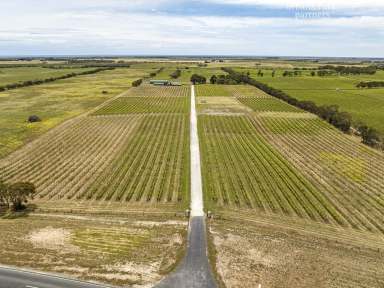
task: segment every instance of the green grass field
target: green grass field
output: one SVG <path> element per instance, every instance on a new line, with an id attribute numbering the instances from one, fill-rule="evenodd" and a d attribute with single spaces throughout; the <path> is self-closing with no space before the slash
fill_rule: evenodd
<path id="1" fill-rule="evenodd" d="M 272 70 L 262 70 L 264 73 L 264 77 L 258 77 L 257 74 L 258 69 L 248 69 L 240 68 L 237 70 L 245 72 L 249 71 L 252 77 L 259 81 L 281 90 L 294 97 L 300 100 L 309 100 L 321 105 L 338 105 L 342 111 L 351 113 L 356 124 L 359 120 L 378 130 L 384 135 L 384 123 L 383 119 L 384 103 L 384 89 L 357 89 L 355 85 L 361 81 L 376 80 L 384 80 L 384 71 L 379 71 L 374 75 L 335 76 L 327 77 L 310 76 L 308 71 L 303 71 L 303 76 L 291 77 L 282 77 L 283 69 L 277 69 L 275 78 L 271 76 Z"/>
<path id="2" fill-rule="evenodd" d="M 93 108 L 107 100 L 130 88 L 132 81 L 142 77 L 148 73 L 148 70 L 133 70 L 125 68 L 101 72 L 96 74 L 80 76 L 69 79 L 57 81 L 52 83 L 17 89 L 0 93 L 0 157 L 3 157 L 16 149 L 62 122 L 87 111 Z M 30 115 L 38 115 L 42 120 L 42 122 L 30 124 L 26 122 Z M 108 94 L 103 94 L 104 90 Z"/>
<path id="3" fill-rule="evenodd" d="M 52 77 L 56 77 L 61 76 L 72 73 L 76 73 L 93 70 L 89 68 L 73 68 L 57 69 L 53 69 L 38 67 L 31 67 L 9 68 L 3 68 L 2 69 L 0 65 L 0 86 L 3 86 L 9 84 L 17 83 L 29 80 L 41 80 L 46 79 Z"/>

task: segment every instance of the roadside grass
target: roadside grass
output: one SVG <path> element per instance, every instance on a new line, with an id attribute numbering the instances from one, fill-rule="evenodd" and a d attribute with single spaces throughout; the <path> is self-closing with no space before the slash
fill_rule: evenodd
<path id="1" fill-rule="evenodd" d="M 120 218 L 88 216 L 38 214 L 24 218 L 0 220 L 0 227 L 1 232 L 0 243 L 1 247 L 0 258 L 1 264 L 57 273 L 84 280 L 99 281 L 103 283 L 117 285 L 152 285 L 161 279 L 166 271 L 173 269 L 178 261 L 179 255 L 185 252 L 187 225 L 185 220 L 167 220 L 159 217 L 155 218 L 143 217 Z"/>

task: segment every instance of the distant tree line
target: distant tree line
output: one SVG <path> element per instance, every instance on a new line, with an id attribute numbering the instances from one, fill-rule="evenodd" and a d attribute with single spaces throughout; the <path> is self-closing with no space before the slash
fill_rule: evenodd
<path id="1" fill-rule="evenodd" d="M 182 70 L 178 69 L 176 70 L 170 74 L 170 77 L 174 79 L 176 79 L 180 77 L 181 75 L 181 71 Z"/>
<path id="2" fill-rule="evenodd" d="M 284 71 L 282 75 L 283 77 L 287 77 L 300 76 L 302 75 L 302 72 L 298 70 L 290 71 L 286 70 L 288 71 Z"/>
<path id="3" fill-rule="evenodd" d="M 7 184 L 0 179 L 0 205 L 5 206 L 9 209 L 16 211 L 25 209 L 25 205 L 29 199 L 33 199 L 36 192 L 35 186 L 31 183 L 27 182 L 19 182 L 11 184 Z"/>
<path id="4" fill-rule="evenodd" d="M 217 75 L 212 75 L 210 78 L 210 83 L 213 84 L 221 84 L 234 85 L 238 84 L 230 75 L 226 74 L 227 75 L 221 75 L 215 76 Z"/>
<path id="5" fill-rule="evenodd" d="M 111 67 L 106 67 L 108 68 L 100 68 L 92 70 L 80 72 L 75 73 L 75 72 L 67 74 L 62 76 L 52 77 L 44 79 L 34 80 L 27 80 L 27 81 L 10 84 L 4 85 L 5 86 L 0 86 L 0 92 L 7 90 L 11 90 L 13 89 L 31 86 L 47 83 L 53 82 L 59 80 L 66 79 L 78 76 L 98 73 L 102 71 L 111 70 L 116 69 Z"/>
<path id="6" fill-rule="evenodd" d="M 330 76 L 335 75 L 336 71 L 335 73 L 333 70 L 321 70 L 317 71 L 317 76 L 323 77 L 326 76 Z"/>
<path id="7" fill-rule="evenodd" d="M 358 88 L 371 88 L 384 87 L 384 81 L 364 81 L 359 83 L 355 86 Z"/>
<path id="8" fill-rule="evenodd" d="M 93 62 L 95 63 L 91 63 L 80 65 L 65 65 L 49 64 L 41 65 L 41 67 L 51 69 L 67 69 L 86 68 L 130 68 L 131 65 L 127 63 L 117 63 L 119 62 L 112 63 L 106 64 L 108 63 L 103 63 Z"/>
<path id="9" fill-rule="evenodd" d="M 319 106 L 312 101 L 301 101 L 289 95 L 282 91 L 269 86 L 256 80 L 251 78 L 248 73 L 239 73 L 230 68 L 222 68 L 223 71 L 227 72 L 230 77 L 238 84 L 244 83 L 254 86 L 270 95 L 271 95 L 299 108 L 317 115 L 343 132 L 350 132 L 352 124 L 352 116 L 348 113 L 339 111 L 338 105 L 327 105 Z M 358 133 L 362 138 L 363 143 L 373 147 L 382 146 L 380 135 L 375 129 L 369 127 L 363 123 L 359 123 L 356 128 Z"/>
<path id="10" fill-rule="evenodd" d="M 326 65 L 322 66 L 319 66 L 318 69 L 321 70 L 330 70 L 342 75 L 355 74 L 366 74 L 371 75 L 375 74 L 377 70 L 377 66 L 362 66 L 364 67 L 358 66 L 343 66 Z"/>
<path id="11" fill-rule="evenodd" d="M 40 67 L 50 69 L 66 69 L 87 68 L 128 68 L 132 65 L 128 63 L 121 63 L 117 62 L 111 63 L 103 63 L 93 62 L 83 63 L 79 62 L 81 63 L 61 64 L 49 64 L 45 63 L 45 64 L 40 63 L 34 64 L 0 64 L 0 68 L 27 68 Z"/>

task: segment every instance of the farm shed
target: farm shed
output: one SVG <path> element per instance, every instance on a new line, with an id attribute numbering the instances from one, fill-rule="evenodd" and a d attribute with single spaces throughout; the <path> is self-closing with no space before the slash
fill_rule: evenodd
<path id="1" fill-rule="evenodd" d="M 167 80 L 150 80 L 150 84 L 161 86 L 168 86 L 172 84 L 171 81 Z"/>

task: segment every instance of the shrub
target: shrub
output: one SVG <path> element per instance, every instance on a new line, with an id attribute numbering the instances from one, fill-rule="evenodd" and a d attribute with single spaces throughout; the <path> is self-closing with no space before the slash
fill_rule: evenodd
<path id="1" fill-rule="evenodd" d="M 41 122 L 41 119 L 36 115 L 32 115 L 28 117 L 28 122 L 33 123 L 37 122 Z"/>
<path id="2" fill-rule="evenodd" d="M 137 87 L 141 85 L 143 81 L 143 79 L 140 79 L 133 81 L 132 84 L 133 87 Z"/>
<path id="3" fill-rule="evenodd" d="M 170 77 L 174 79 L 176 79 L 180 77 L 181 75 L 181 71 L 182 70 L 178 69 L 177 70 L 170 74 Z"/>

